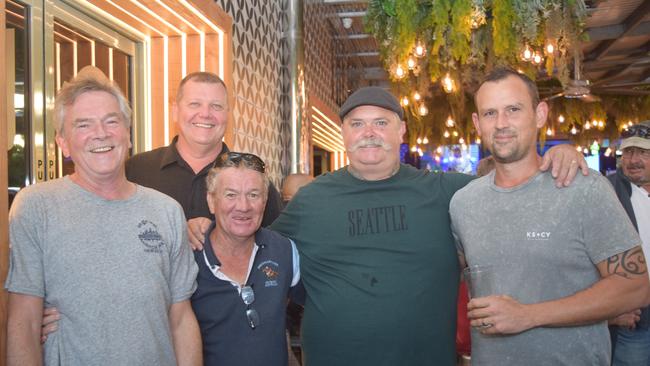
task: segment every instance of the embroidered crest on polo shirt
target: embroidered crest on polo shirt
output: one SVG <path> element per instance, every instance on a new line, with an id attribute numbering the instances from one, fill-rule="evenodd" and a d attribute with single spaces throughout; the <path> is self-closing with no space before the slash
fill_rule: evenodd
<path id="1" fill-rule="evenodd" d="M 150 253 L 162 253 L 162 247 L 166 244 L 162 236 L 159 232 L 157 226 L 152 222 L 147 220 L 143 220 L 138 224 L 138 228 L 140 232 L 138 236 L 141 242 L 145 247 L 144 251 Z"/>
<path id="2" fill-rule="evenodd" d="M 534 240 L 538 241 L 540 240 L 545 241 L 550 239 L 551 233 L 552 232 L 538 231 L 527 231 L 526 234 L 526 240 Z"/>
<path id="3" fill-rule="evenodd" d="M 262 272 L 263 272 L 266 278 L 265 287 L 271 287 L 278 286 L 277 278 L 279 274 L 279 267 L 278 263 L 270 260 L 268 260 L 259 264 L 257 268 Z"/>

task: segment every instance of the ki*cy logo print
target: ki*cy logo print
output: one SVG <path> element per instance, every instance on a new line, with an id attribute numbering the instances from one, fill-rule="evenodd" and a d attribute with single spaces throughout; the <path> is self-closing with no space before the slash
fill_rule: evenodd
<path id="1" fill-rule="evenodd" d="M 526 240 L 545 241 L 549 240 L 551 235 L 551 232 L 539 231 L 527 231 L 526 234 Z"/>
<path id="2" fill-rule="evenodd" d="M 257 268 L 265 275 L 266 279 L 265 283 L 265 287 L 273 287 L 278 286 L 277 279 L 279 275 L 279 267 L 278 263 L 273 261 L 268 260 L 261 263 Z"/>
<path id="3" fill-rule="evenodd" d="M 144 251 L 148 253 L 162 253 L 162 247 L 166 244 L 163 238 L 159 232 L 157 226 L 150 221 L 146 220 L 142 220 L 138 225 L 139 232 L 138 237 L 142 243 L 145 247 Z"/>

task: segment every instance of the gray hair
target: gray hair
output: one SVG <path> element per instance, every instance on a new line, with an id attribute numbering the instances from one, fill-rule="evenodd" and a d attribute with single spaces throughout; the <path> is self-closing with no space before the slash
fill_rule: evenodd
<path id="1" fill-rule="evenodd" d="M 95 68 L 84 68 L 71 82 L 66 82 L 58 93 L 55 101 L 54 112 L 54 126 L 57 134 L 63 135 L 64 131 L 64 124 L 66 111 L 66 107 L 71 106 L 79 96 L 88 92 L 98 91 L 105 92 L 113 96 L 116 100 L 119 106 L 120 112 L 127 129 L 131 127 L 131 119 L 132 111 L 127 100 L 122 93 L 118 86 L 106 78 L 102 72 Z"/>
<path id="2" fill-rule="evenodd" d="M 254 171 L 262 175 L 264 189 L 263 187 L 264 196 L 268 198 L 268 188 L 270 184 L 270 181 L 266 173 L 260 172 L 260 171 L 244 165 L 237 166 L 214 167 L 210 169 L 206 178 L 207 194 L 214 194 L 219 186 L 218 179 L 220 174 L 223 170 L 232 168 L 237 169 L 243 170 L 245 169 Z"/>

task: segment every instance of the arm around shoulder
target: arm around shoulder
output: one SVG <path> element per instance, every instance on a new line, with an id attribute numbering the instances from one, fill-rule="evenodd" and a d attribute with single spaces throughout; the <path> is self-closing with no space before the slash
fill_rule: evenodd
<path id="1" fill-rule="evenodd" d="M 42 351 L 40 343 L 40 337 L 43 306 L 43 299 L 39 297 L 14 293 L 9 293 L 8 300 L 7 347 L 7 366 L 27 366 L 42 365 Z"/>
<path id="2" fill-rule="evenodd" d="M 170 307 L 169 314 L 171 333 L 178 366 L 199 366 L 203 364 L 202 355 L 202 343 L 198 323 L 191 307 L 189 299 L 174 304 Z"/>

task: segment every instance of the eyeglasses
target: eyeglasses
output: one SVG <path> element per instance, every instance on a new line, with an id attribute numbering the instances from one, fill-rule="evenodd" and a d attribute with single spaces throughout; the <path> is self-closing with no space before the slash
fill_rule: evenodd
<path id="1" fill-rule="evenodd" d="M 241 287 L 241 297 L 244 303 L 247 307 L 245 312 L 250 328 L 255 329 L 259 325 L 260 321 L 258 312 L 250 306 L 255 300 L 254 292 L 252 287 L 248 285 Z"/>
<path id="2" fill-rule="evenodd" d="M 650 139 L 650 127 L 648 126 L 643 125 L 639 124 L 640 125 L 634 125 L 623 131 L 622 131 L 621 135 L 623 138 L 627 138 L 631 137 L 636 136 L 648 139 Z"/>
<path id="3" fill-rule="evenodd" d="M 228 153 L 221 154 L 214 163 L 214 167 L 218 168 L 235 167 L 239 167 L 243 165 L 245 167 L 257 171 L 261 173 L 265 173 L 265 164 L 262 159 L 257 156 L 253 154 L 248 153 L 232 152 L 226 152 Z"/>
<path id="4" fill-rule="evenodd" d="M 650 149 L 645 149 L 637 147 L 628 147 L 622 150 L 622 156 L 626 158 L 629 158 L 636 154 L 640 157 L 646 159 L 650 158 Z"/>

